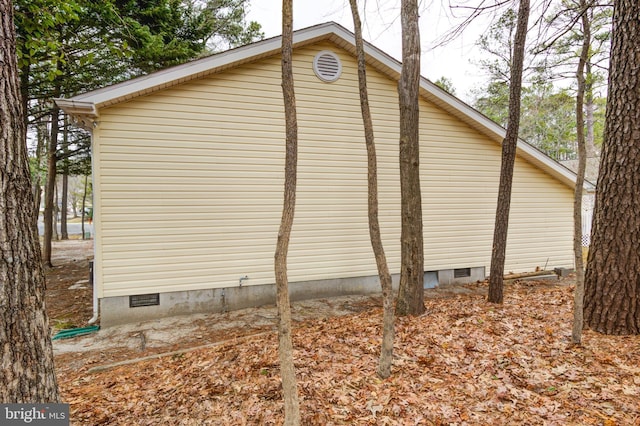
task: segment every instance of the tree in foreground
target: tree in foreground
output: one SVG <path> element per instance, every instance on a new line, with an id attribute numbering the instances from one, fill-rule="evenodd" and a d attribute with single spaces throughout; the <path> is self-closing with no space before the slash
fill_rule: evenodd
<path id="1" fill-rule="evenodd" d="M 284 100 L 286 143 L 283 211 L 278 235 L 274 262 L 277 297 L 278 327 L 278 347 L 285 412 L 285 425 L 300 425 L 300 414 L 298 394 L 293 355 L 290 302 L 289 295 L 287 269 L 287 257 L 291 231 L 293 223 L 296 198 L 297 168 L 297 147 L 298 133 L 293 74 L 293 21 L 292 0 L 283 0 L 282 13 L 282 88 Z"/>
<path id="2" fill-rule="evenodd" d="M 637 246 L 640 239 L 640 129 L 640 19 L 640 4 L 635 0 L 614 0 L 613 29 L 604 143 L 597 186 L 591 242 L 585 279 L 584 319 L 587 326 L 602 333 L 615 335 L 640 334 L 640 251 Z"/>
<path id="3" fill-rule="evenodd" d="M 509 100 L 509 118 L 505 137 L 502 143 L 502 159 L 495 224 L 492 251 L 488 297 L 488 301 L 494 303 L 503 303 L 503 288 L 504 268 L 510 207 L 513 176 L 520 120 L 522 77 L 526 37 L 530 6 L 528 0 L 520 0 L 516 32 L 514 38 L 514 49 L 511 70 Z"/>
<path id="4" fill-rule="evenodd" d="M 32 403 L 59 402 L 59 397 L 54 367 L 49 324 L 45 309 L 45 282 L 36 230 L 33 225 L 35 213 L 25 141 L 26 133 L 23 104 L 20 97 L 15 45 L 15 32 L 12 1 L 0 0 L 0 217 L 0 370 L 2 378 L 0 389 L 0 403 Z"/>
<path id="5" fill-rule="evenodd" d="M 580 6 L 583 40 L 576 76 L 578 84 L 576 99 L 576 119 L 578 158 L 578 167 L 574 195 L 574 231 L 573 242 L 576 276 L 576 281 L 574 297 L 574 314 L 572 332 L 572 344 L 580 344 L 582 339 L 584 296 L 584 265 L 582 249 L 582 193 L 585 177 L 587 154 L 585 131 L 584 106 L 586 86 L 585 70 L 589 55 L 591 40 L 590 22 L 586 0 L 580 0 Z"/>
<path id="6" fill-rule="evenodd" d="M 368 98 L 365 55 L 360 16 L 358 11 L 357 0 L 350 0 L 350 4 L 354 23 L 358 69 L 359 93 L 367 153 L 368 195 L 368 218 L 370 238 L 378 271 L 383 297 L 383 334 L 380 357 L 377 372 L 382 379 L 390 376 L 391 372 L 394 336 L 394 302 L 391 275 L 388 266 L 381 237 L 378 210 L 379 210 L 377 176 L 377 160 L 373 127 Z"/>
<path id="7" fill-rule="evenodd" d="M 399 149 L 401 200 L 401 272 L 398 296 L 396 306 L 396 313 L 400 316 L 424 314 L 424 259 L 423 236 L 422 207 L 420 181 L 419 142 L 419 102 L 420 56 L 419 18 L 417 0 L 402 0 L 401 5 L 402 47 L 402 70 L 398 85 L 400 117 L 400 134 Z"/>

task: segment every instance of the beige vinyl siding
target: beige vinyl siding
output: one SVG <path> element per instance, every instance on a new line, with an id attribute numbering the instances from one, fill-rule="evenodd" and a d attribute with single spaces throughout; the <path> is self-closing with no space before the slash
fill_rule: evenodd
<path id="1" fill-rule="evenodd" d="M 96 156 L 97 209 L 99 297 L 237 286 L 239 277 L 250 276 L 243 285 L 273 284 L 273 256 L 281 212 L 284 163 L 284 127 L 279 58 L 275 56 L 102 110 L 94 137 Z M 357 77 L 354 59 L 327 42 L 295 51 L 295 78 L 299 131 L 298 197 L 289 258 L 289 280 L 295 281 L 376 275 L 375 263 L 370 248 L 367 219 L 366 156 L 357 89 Z M 500 162 L 500 146 L 426 101 L 421 104 L 421 160 L 425 229 L 425 265 L 427 270 L 489 265 Z M 549 266 L 571 265 L 571 189 L 519 159 L 516 166 L 507 269 L 528 270 L 543 265 L 549 256 Z M 371 69 L 367 72 L 378 154 L 381 225 L 391 271 L 400 271 L 399 234 L 398 117 L 396 83 Z M 327 48 L 336 51 L 343 62 L 342 77 L 335 83 L 322 83 L 310 68 L 315 54 Z"/>

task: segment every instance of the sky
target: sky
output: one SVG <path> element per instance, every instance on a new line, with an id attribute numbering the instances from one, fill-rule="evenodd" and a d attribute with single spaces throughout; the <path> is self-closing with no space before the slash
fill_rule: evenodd
<path id="1" fill-rule="evenodd" d="M 488 29 L 490 18 L 480 18 L 473 23 L 458 37 L 444 46 L 436 46 L 439 39 L 463 20 L 464 12 L 459 10 L 452 13 L 447 0 L 427 0 L 420 2 L 420 25 L 422 54 L 421 61 L 421 74 L 434 82 L 444 75 L 451 80 L 457 96 L 468 102 L 472 100 L 471 89 L 482 85 L 486 78 L 482 71 L 473 62 L 479 59 L 478 49 L 475 44 L 480 34 Z M 366 0 L 367 8 L 366 14 L 360 11 L 363 24 L 363 36 L 365 40 L 399 60 L 401 59 L 401 37 L 399 0 Z M 294 0 L 294 30 L 330 21 L 336 22 L 353 32 L 353 23 L 348 0 Z M 247 19 L 256 21 L 261 24 L 266 37 L 280 36 L 282 24 L 281 11 L 282 0 L 251 0 Z"/>

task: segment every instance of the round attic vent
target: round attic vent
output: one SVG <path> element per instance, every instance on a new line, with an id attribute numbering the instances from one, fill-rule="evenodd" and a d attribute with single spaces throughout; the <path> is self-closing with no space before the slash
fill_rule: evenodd
<path id="1" fill-rule="evenodd" d="M 313 69 L 318 78 L 326 82 L 334 82 L 340 77 L 342 69 L 342 65 L 340 60 L 335 53 L 328 51 L 320 51 L 315 57 L 313 63 Z"/>

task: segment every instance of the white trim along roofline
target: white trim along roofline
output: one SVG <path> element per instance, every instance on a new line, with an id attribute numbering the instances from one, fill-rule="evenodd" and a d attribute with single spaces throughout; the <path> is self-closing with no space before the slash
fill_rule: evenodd
<path id="1" fill-rule="evenodd" d="M 199 78 L 266 57 L 278 54 L 281 48 L 281 36 L 277 36 L 162 70 L 140 77 L 65 99 L 55 99 L 56 103 L 80 125 L 87 128 L 98 118 L 100 109 L 191 80 Z M 502 143 L 506 133 L 505 129 L 459 99 L 443 90 L 423 77 L 420 82 L 420 92 L 423 97 L 439 106 L 498 143 Z M 329 22 L 294 31 L 293 42 L 295 47 L 303 46 L 325 39 L 333 42 L 355 55 L 355 35 L 335 22 Z M 518 141 L 518 154 L 530 162 L 570 187 L 575 187 L 576 174 L 523 140 Z M 366 41 L 365 52 L 369 64 L 381 72 L 397 80 L 401 71 L 401 63 Z M 585 181 L 584 190 L 592 193 L 595 189 L 595 184 Z"/>

